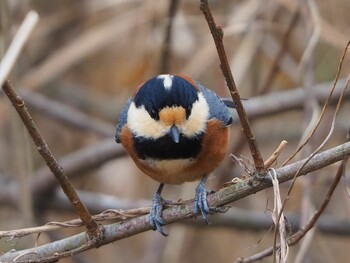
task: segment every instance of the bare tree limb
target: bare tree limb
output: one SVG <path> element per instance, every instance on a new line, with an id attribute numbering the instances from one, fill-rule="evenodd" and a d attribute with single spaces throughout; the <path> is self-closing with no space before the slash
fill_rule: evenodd
<path id="1" fill-rule="evenodd" d="M 122 146 L 116 144 L 114 139 L 106 139 L 95 145 L 89 146 L 67 155 L 60 159 L 59 160 L 67 175 L 72 178 L 91 170 L 100 167 L 102 164 L 126 154 Z M 47 176 L 51 173 L 47 167 L 42 167 L 41 169 L 37 170 L 35 174 L 31 183 L 31 190 L 34 195 L 34 199 L 39 199 L 46 195 L 51 193 L 57 185 L 57 181 L 53 178 Z"/>
<path id="2" fill-rule="evenodd" d="M 219 214 L 212 218 L 210 227 L 227 227 L 241 229 L 239 230 L 246 229 L 255 231 L 270 230 L 273 223 L 270 217 L 263 211 L 256 211 L 249 209 L 244 209 L 236 207 L 231 207 L 227 213 Z M 132 200 L 99 193 L 78 190 L 78 194 L 91 213 L 97 214 L 109 209 L 111 208 L 125 210 L 141 207 L 145 207 L 151 205 L 151 200 Z M 317 226 L 320 231 L 327 234 L 336 235 L 342 235 L 346 236 L 350 235 L 350 221 L 330 214 L 325 214 L 323 213 L 317 223 Z M 70 211 L 72 210 L 71 206 L 64 195 L 61 191 L 57 191 L 53 199 L 48 201 L 44 208 L 61 211 Z M 292 226 L 294 230 L 301 228 L 300 217 L 298 214 L 286 213 L 288 221 Z M 196 226 L 207 227 L 205 223 L 200 220 L 187 220 L 182 222 L 182 223 L 194 225 Z"/>
<path id="3" fill-rule="evenodd" d="M 122 146 L 116 144 L 113 138 L 102 140 L 101 142 L 91 145 L 85 147 L 69 154 L 59 159 L 58 162 L 63 168 L 66 174 L 69 178 L 73 178 L 84 175 L 88 171 L 90 171 L 99 167 L 103 164 L 109 161 L 125 155 L 125 152 Z M 36 206 L 40 206 L 42 201 L 49 195 L 53 194 L 54 189 L 57 187 L 57 181 L 47 166 L 44 166 L 33 173 L 29 186 Z M 0 196 L 0 203 L 9 204 L 16 206 L 18 201 L 18 196 L 14 185 L 13 187 L 8 187 L 2 190 Z"/>
<path id="4" fill-rule="evenodd" d="M 44 160 L 46 164 L 59 182 L 63 190 L 71 202 L 79 216 L 82 220 L 87 228 L 89 236 L 94 243 L 102 238 L 102 233 L 97 224 L 92 218 L 91 214 L 80 200 L 78 195 L 65 174 L 63 168 L 59 165 L 57 161 L 51 152 L 43 137 L 41 135 L 28 111 L 22 98 L 18 95 L 11 85 L 9 81 L 6 81 L 2 87 L 2 88 L 16 110 L 23 122 L 34 142 L 37 147 L 38 152 L 40 153 Z"/>
<path id="5" fill-rule="evenodd" d="M 221 65 L 221 69 L 225 78 L 227 86 L 228 87 L 233 100 L 236 106 L 236 108 L 244 133 L 246 136 L 251 153 L 254 160 L 255 166 L 257 172 L 261 172 L 265 171 L 264 162 L 261 155 L 256 141 L 250 126 L 247 114 L 244 108 L 239 94 L 235 83 L 233 77 L 226 54 L 225 49 L 223 43 L 223 37 L 224 33 L 221 26 L 216 24 L 210 10 L 209 5 L 207 0 L 201 0 L 200 8 L 204 15 L 209 27 L 214 40 L 219 57 Z"/>
<path id="6" fill-rule="evenodd" d="M 10 261 L 19 256 L 24 255 L 16 262 L 44 262 L 70 256 L 84 251 L 94 247 L 92 244 L 86 242 L 85 233 L 80 234 L 48 244 L 34 248 L 13 252 L 9 252 L 0 256 L 0 261 Z M 227 186 L 208 196 L 208 203 L 210 207 L 222 207 L 230 203 L 272 186 L 267 175 L 261 175 L 255 176 L 246 179 L 241 182 Z M 148 215 L 129 219 L 122 222 L 105 226 L 104 238 L 100 245 L 107 244 L 151 229 Z M 303 168 L 299 174 L 299 176 L 322 168 L 345 158 L 350 155 L 350 141 L 338 146 L 315 155 Z M 166 224 L 168 224 L 195 216 L 193 212 L 193 200 L 182 204 L 172 206 L 164 210 L 162 216 Z M 275 170 L 280 184 L 292 179 L 298 169 L 304 164 L 305 160 L 302 160 Z"/>
<path id="7" fill-rule="evenodd" d="M 254 231 L 269 230 L 273 223 L 270 217 L 263 211 L 253 211 L 248 209 L 244 209 L 236 207 L 231 207 L 227 213 L 219 214 L 212 218 L 210 227 L 225 227 L 250 230 Z M 100 193 L 85 191 L 81 190 L 77 190 L 79 197 L 92 214 L 98 214 L 104 211 L 110 210 L 112 208 L 118 211 L 122 210 L 128 214 L 130 209 L 143 208 L 147 214 L 152 200 L 143 199 L 133 200 Z M 318 230 L 326 234 L 341 236 L 350 236 L 350 221 L 330 214 L 322 214 L 317 223 Z M 47 211 L 74 212 L 74 210 L 62 191 L 58 189 L 52 198 L 44 198 L 40 202 L 40 207 L 41 211 Z M 299 229 L 301 226 L 298 214 L 287 213 L 288 222 L 292 225 L 293 229 Z M 3 204 L 12 207 L 16 205 L 13 200 L 8 200 L 6 192 L 3 196 L 4 189 L 0 190 L 0 198 Z M 199 227 L 207 227 L 207 225 L 200 220 L 188 220 L 180 222 Z M 105 216 L 104 219 L 107 220 L 115 218 L 114 216 L 110 218 Z M 82 226 L 82 222 L 74 227 Z M 7 182 L 6 188 L 11 187 Z"/>

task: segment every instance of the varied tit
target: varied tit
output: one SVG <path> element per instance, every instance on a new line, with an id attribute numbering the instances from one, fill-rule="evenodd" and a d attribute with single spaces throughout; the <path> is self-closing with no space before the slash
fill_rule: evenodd
<path id="1" fill-rule="evenodd" d="M 164 201 L 161 194 L 164 184 L 180 184 L 201 179 L 196 189 L 194 213 L 200 212 L 205 222 L 207 214 L 213 212 L 207 203 L 207 195 L 209 191 L 204 188 L 207 177 L 221 162 L 227 153 L 229 141 L 229 126 L 233 120 L 225 103 L 212 91 L 204 87 L 199 83 L 187 77 L 178 75 L 159 75 L 141 84 L 134 94 L 128 101 L 121 113 L 116 129 L 116 141 L 123 145 L 137 166 L 146 174 L 155 180 L 161 183 L 154 197 L 150 217 L 151 225 L 161 233 L 165 235 L 162 229 L 164 222 L 161 217 Z"/>

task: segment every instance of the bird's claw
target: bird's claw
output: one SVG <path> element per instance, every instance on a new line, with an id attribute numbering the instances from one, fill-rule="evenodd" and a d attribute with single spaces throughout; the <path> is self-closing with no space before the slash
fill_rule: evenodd
<path id="1" fill-rule="evenodd" d="M 207 197 L 210 192 L 210 191 L 206 189 L 204 185 L 205 185 L 206 178 L 203 178 L 199 184 L 196 188 L 196 194 L 194 200 L 194 212 L 196 215 L 199 211 L 200 212 L 204 221 L 208 224 L 209 224 L 207 217 L 207 214 L 211 214 L 215 213 L 215 209 L 211 208 L 208 206 Z"/>
<path id="2" fill-rule="evenodd" d="M 161 216 L 163 208 L 163 205 L 166 203 L 159 193 L 157 192 L 154 197 L 153 199 L 151 212 L 150 213 L 150 223 L 152 227 L 153 230 L 157 230 L 159 232 L 164 236 L 169 236 L 163 230 L 162 226 L 166 224 L 165 223 Z"/>

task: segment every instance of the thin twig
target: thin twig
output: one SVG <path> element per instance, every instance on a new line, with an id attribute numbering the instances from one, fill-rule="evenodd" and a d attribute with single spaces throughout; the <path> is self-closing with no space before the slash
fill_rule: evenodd
<path id="1" fill-rule="evenodd" d="M 258 261 L 268 256 L 271 256 L 273 252 L 273 248 L 271 247 L 269 248 L 264 250 L 251 256 L 244 258 L 239 258 L 234 262 L 237 263 L 249 263 L 253 262 Z M 276 247 L 278 250 L 280 246 L 280 244 L 277 244 Z"/>
<path id="2" fill-rule="evenodd" d="M 286 220 L 283 213 L 282 206 L 279 183 L 277 179 L 275 169 L 269 169 L 269 171 L 271 179 L 273 186 L 274 198 L 273 196 L 274 202 L 273 210 L 271 212 L 272 219 L 276 227 L 277 226 L 278 226 L 278 230 L 280 242 L 279 254 L 275 253 L 274 254 L 273 262 L 277 261 L 280 263 L 286 263 L 288 258 L 289 250 L 289 248 L 287 242 L 287 225 Z M 280 213 L 283 216 L 279 216 Z"/>
<path id="3" fill-rule="evenodd" d="M 349 156 L 346 156 L 342 161 L 337 171 L 336 175 L 328 192 L 324 200 L 318 210 L 314 214 L 307 224 L 302 228 L 294 234 L 287 240 L 290 247 L 298 243 L 306 234 L 309 230 L 313 228 L 327 206 L 333 194 L 335 189 L 339 182 L 345 170 L 347 161 Z M 257 261 L 262 259 L 273 254 L 273 247 L 270 247 L 261 252 L 246 258 L 240 258 L 235 261 L 237 263 L 248 263 Z M 274 249 L 279 249 L 281 244 L 276 244 Z"/>
<path id="4" fill-rule="evenodd" d="M 58 163 L 62 166 L 67 176 L 71 179 L 85 176 L 87 172 L 95 169 L 101 166 L 102 164 L 125 155 L 125 151 L 122 146 L 116 145 L 114 140 L 110 138 L 101 141 L 93 145 L 89 145 L 74 152 L 68 154 L 63 157 L 58 159 Z M 54 191 L 58 184 L 57 180 L 53 177 L 51 172 L 46 165 L 33 172 L 29 185 L 33 199 L 34 205 L 40 205 L 43 199 L 47 199 Z M 6 203 L 10 203 L 12 206 L 16 206 L 18 202 L 18 193 L 11 188 L 7 187 L 0 191 L 1 196 L 5 197 Z"/>
<path id="5" fill-rule="evenodd" d="M 19 255 L 28 253 L 32 251 L 38 252 L 34 258 L 29 256 L 18 262 L 45 262 L 73 255 L 95 247 L 91 244 L 86 242 L 86 236 L 82 233 L 74 236 L 38 247 L 24 250 L 6 253 L 0 256 L 0 262 L 5 261 L 10 261 Z M 261 175 L 248 178 L 236 184 L 229 185 L 208 196 L 208 206 L 215 208 L 222 207 L 237 200 L 270 187 L 272 184 L 267 175 L 261 176 Z M 114 224 L 104 226 L 104 239 L 99 245 L 107 244 L 120 239 L 126 238 L 151 229 L 148 214 L 144 216 L 133 218 Z M 350 154 L 350 142 L 348 142 L 318 154 L 304 167 L 299 175 L 303 175 L 322 168 L 343 159 Z M 177 205 L 173 205 L 163 211 L 162 216 L 165 223 L 168 224 L 195 216 L 193 209 L 193 200 Z M 276 169 L 277 179 L 282 183 L 292 179 L 298 169 L 306 161 L 303 160 L 298 162 Z"/>
<path id="6" fill-rule="evenodd" d="M 114 140 L 112 139 L 106 139 L 96 144 L 80 149 L 65 156 L 59 159 L 59 162 L 65 170 L 66 175 L 72 178 L 86 174 L 87 171 L 90 171 L 99 167 L 104 163 L 122 156 L 125 156 L 125 152 L 122 146 L 116 145 Z M 44 166 L 36 171 L 30 184 L 31 189 L 34 199 L 39 201 L 45 196 L 50 195 L 57 185 L 57 181 L 53 178 L 49 177 L 50 171 Z"/>
<path id="7" fill-rule="evenodd" d="M 273 153 L 264 163 L 265 167 L 268 168 L 276 161 L 278 157 L 284 149 L 287 144 L 287 141 L 283 140 L 278 147 Z"/>
<path id="8" fill-rule="evenodd" d="M 313 228 L 321 215 L 324 211 L 328 204 L 333 194 L 335 189 L 339 182 L 345 170 L 347 161 L 348 160 L 348 156 L 347 155 L 342 161 L 337 171 L 336 175 L 328 192 L 325 199 L 324 200 L 319 208 L 315 213 L 313 216 L 305 226 L 288 239 L 288 244 L 291 246 L 299 242 L 311 228 Z"/>
<path id="9" fill-rule="evenodd" d="M 332 86 L 331 90 L 325 102 L 320 115 L 317 123 L 315 127 L 309 135 L 307 139 L 303 142 L 293 154 L 287 158 L 287 160 L 281 165 L 283 166 L 285 165 L 297 155 L 300 151 L 309 141 L 319 126 L 327 108 L 329 104 L 336 86 L 338 82 L 343 63 L 344 60 L 348 49 L 350 44 L 350 40 L 346 46 L 341 57 L 338 67 L 335 79 Z"/>
<path id="10" fill-rule="evenodd" d="M 45 232 L 53 231 L 62 228 L 74 228 L 84 226 L 84 225 L 81 219 L 73 219 L 68 221 L 62 222 L 49 222 L 42 226 L 11 230 L 4 231 L 0 231 L 0 238 L 5 237 L 10 237 L 10 239 L 26 236 L 32 234 L 39 234 Z M 92 216 L 94 221 L 98 222 L 110 220 L 113 220 L 118 222 L 124 220 L 147 214 L 150 212 L 150 207 L 142 207 L 144 208 L 139 208 L 124 210 L 119 209 L 115 210 L 109 209 L 97 215 Z"/>
<path id="11" fill-rule="evenodd" d="M 9 81 L 6 81 L 2 87 L 5 93 L 6 94 L 19 115 L 33 140 L 33 141 L 37 147 L 38 152 L 40 153 L 44 160 L 46 164 L 59 182 L 63 190 L 71 202 L 79 216 L 84 223 L 88 231 L 89 236 L 91 239 L 91 241 L 99 241 L 102 237 L 102 233 L 97 224 L 93 219 L 91 215 L 85 206 L 80 200 L 75 190 L 69 181 L 68 177 L 66 176 L 62 167 L 60 166 L 51 152 L 43 137 L 41 135 L 27 109 L 23 100 L 16 92 L 13 88 Z"/>
<path id="12" fill-rule="evenodd" d="M 282 211 L 283 211 L 290 197 L 291 192 L 293 188 L 299 173 L 300 173 L 303 168 L 323 147 L 329 140 L 334 130 L 336 118 L 339 112 L 340 107 L 342 104 L 344 95 L 348 87 L 350 80 L 350 74 L 349 74 L 345 83 L 342 90 L 340 97 L 339 97 L 335 112 L 333 117 L 332 124 L 330 130 L 328 134 L 324 140 L 314 152 L 308 157 L 295 174 L 291 183 L 287 191 L 287 193 L 282 206 Z M 344 52 L 341 59 L 337 74 L 336 81 L 338 80 L 338 75 L 339 77 L 341 67 L 343 63 L 348 48 L 350 44 L 350 40 L 344 50 Z M 279 220 L 277 220 L 277 223 L 275 227 L 274 234 L 274 246 L 275 248 L 277 237 L 277 232 L 278 224 Z M 319 120 L 321 120 L 322 113 L 324 113 L 325 108 L 326 104 L 325 105 L 322 112 Z M 333 93 L 336 82 L 335 82 L 330 95 Z M 318 125 L 316 125 L 316 126 L 312 134 L 313 134 L 316 129 L 317 129 Z M 329 103 L 329 98 L 328 96 L 326 103 Z M 281 217 L 282 213 L 280 213 L 279 218 Z M 318 124 L 320 123 L 319 121 Z"/>
<path id="13" fill-rule="evenodd" d="M 244 108 L 230 69 L 230 68 L 223 43 L 223 31 L 221 26 L 216 24 L 210 10 L 209 5 L 207 0 L 201 0 L 200 8 L 204 15 L 209 27 L 214 40 L 219 57 L 221 65 L 221 69 L 225 78 L 227 86 L 228 87 L 233 100 L 235 102 L 238 115 L 241 122 L 242 128 L 247 138 L 249 147 L 254 161 L 257 172 L 261 172 L 265 171 L 264 163 L 251 128 L 249 122 L 247 114 Z"/>
<path id="14" fill-rule="evenodd" d="M 24 20 L 16 34 L 11 44 L 6 53 L 1 61 L 0 68 L 0 88 L 7 78 L 19 55 L 23 47 L 30 35 L 33 30 L 39 19 L 38 14 L 34 11 L 29 11 Z"/>

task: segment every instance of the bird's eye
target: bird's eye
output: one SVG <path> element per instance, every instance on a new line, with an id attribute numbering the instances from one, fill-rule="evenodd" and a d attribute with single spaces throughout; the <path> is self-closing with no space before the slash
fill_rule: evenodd
<path id="1" fill-rule="evenodd" d="M 191 113 L 192 108 L 188 108 L 187 110 L 186 108 L 186 119 L 188 119 Z"/>
<path id="2" fill-rule="evenodd" d="M 159 120 L 159 116 L 156 110 L 153 109 L 152 108 L 149 112 L 150 115 L 153 119 L 158 120 Z"/>

